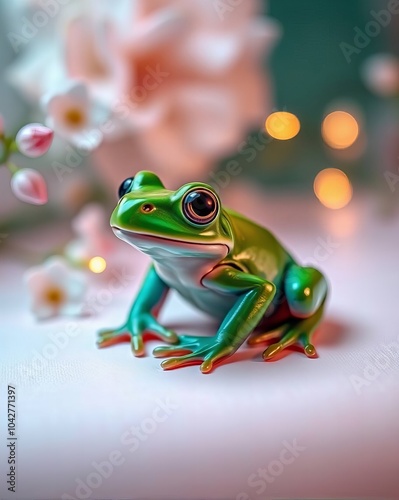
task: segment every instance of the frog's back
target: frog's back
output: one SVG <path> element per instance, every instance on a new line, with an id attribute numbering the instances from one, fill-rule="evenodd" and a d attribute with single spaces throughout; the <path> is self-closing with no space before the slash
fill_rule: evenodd
<path id="1" fill-rule="evenodd" d="M 225 209 L 224 213 L 231 228 L 234 241 L 233 248 L 226 260 L 231 260 L 244 269 L 253 274 L 273 282 L 278 286 L 284 272 L 288 265 L 295 261 L 292 257 L 274 235 L 265 228 L 250 220 L 241 214 L 229 209 Z"/>

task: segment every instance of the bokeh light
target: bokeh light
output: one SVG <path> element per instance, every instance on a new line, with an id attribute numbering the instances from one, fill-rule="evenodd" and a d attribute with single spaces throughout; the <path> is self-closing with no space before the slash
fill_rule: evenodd
<path id="1" fill-rule="evenodd" d="M 353 190 L 349 179 L 345 173 L 338 169 L 334 168 L 327 168 L 318 173 L 314 181 L 314 191 L 316 196 L 322 204 L 328 208 L 335 209 L 339 209 L 344 207 L 349 203 L 352 198 Z"/>
<path id="2" fill-rule="evenodd" d="M 345 111 L 334 111 L 326 116 L 322 125 L 322 135 L 324 140 L 331 148 L 342 149 L 350 147 L 356 140 L 359 134 L 359 126 L 355 118 L 349 113 Z"/>
<path id="3" fill-rule="evenodd" d="M 300 122 L 298 118 L 293 114 L 288 112 L 279 111 L 275 112 L 268 116 L 265 123 L 265 128 L 268 134 L 272 137 L 279 140 L 288 140 L 294 137 L 299 133 L 300 129 Z"/>
<path id="4" fill-rule="evenodd" d="M 89 269 L 94 273 L 98 274 L 103 272 L 106 268 L 107 266 L 106 262 L 104 258 L 99 256 L 98 256 L 91 258 L 88 264 Z"/>

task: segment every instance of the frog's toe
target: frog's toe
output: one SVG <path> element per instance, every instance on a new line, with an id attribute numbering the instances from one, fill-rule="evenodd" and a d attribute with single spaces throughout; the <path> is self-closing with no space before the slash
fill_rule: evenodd
<path id="1" fill-rule="evenodd" d="M 310 343 L 308 338 L 306 337 L 304 338 L 299 340 L 299 343 L 303 350 L 305 355 L 310 358 L 317 358 L 318 354 L 313 344 Z"/>
<path id="2" fill-rule="evenodd" d="M 171 358 L 166 360 L 161 363 L 161 367 L 165 370 L 169 370 L 195 364 L 199 364 L 202 360 L 196 353 L 187 354 L 182 356 L 176 357 Z"/>
<path id="3" fill-rule="evenodd" d="M 171 357 L 161 363 L 161 367 L 166 370 L 197 364 L 201 364 L 200 369 L 202 373 L 209 373 L 213 368 L 216 362 L 228 356 L 233 352 L 233 348 L 227 346 L 215 345 L 213 337 L 202 337 L 196 338 L 180 336 L 183 345 L 177 346 L 164 346 L 154 349 L 154 355 L 157 357 Z"/>
<path id="4" fill-rule="evenodd" d="M 280 341 L 276 343 L 272 344 L 264 351 L 263 356 L 264 360 L 269 360 L 277 354 L 286 348 L 290 346 L 295 345 L 301 348 L 306 356 L 310 358 L 314 358 L 318 357 L 317 352 L 313 344 L 310 343 L 310 334 L 303 333 L 299 330 L 294 328 L 286 332 L 282 337 Z"/>
<path id="5" fill-rule="evenodd" d="M 280 337 L 281 333 L 279 330 L 274 330 L 274 331 L 262 333 L 255 333 L 249 338 L 247 343 L 251 346 L 255 346 L 269 341 Z"/>
<path id="6" fill-rule="evenodd" d="M 183 347 L 184 346 L 160 346 L 155 348 L 154 347 L 153 353 L 154 357 L 159 358 L 175 356 L 179 356 L 191 353 L 191 349 Z"/>
<path id="7" fill-rule="evenodd" d="M 215 364 L 225 358 L 229 357 L 234 351 L 233 347 L 228 346 L 223 348 L 216 347 L 216 349 L 212 349 L 210 353 L 206 355 L 203 362 L 200 367 L 201 372 L 205 374 L 211 372 Z"/>
<path id="8" fill-rule="evenodd" d="M 263 359 L 268 360 L 272 358 L 277 354 L 283 350 L 284 348 L 280 342 L 279 342 L 269 346 L 263 353 Z"/>
<path id="9" fill-rule="evenodd" d="M 124 326 L 119 328 L 113 329 L 106 329 L 100 330 L 97 334 L 97 346 L 100 348 L 107 347 L 126 340 L 129 338 L 129 333 L 127 328 Z"/>
<path id="10" fill-rule="evenodd" d="M 216 362 L 227 356 L 226 354 L 220 353 L 221 354 L 217 355 L 211 357 L 205 358 L 200 367 L 201 372 L 205 374 L 210 373 L 213 369 Z"/>
<path id="11" fill-rule="evenodd" d="M 281 335 L 281 339 L 276 343 L 271 344 L 263 353 L 263 357 L 265 360 L 269 360 L 286 348 L 290 346 L 299 342 L 300 333 L 301 333 L 298 329 L 294 327 L 294 328 L 288 325 Z"/>
<path id="12" fill-rule="evenodd" d="M 132 352 L 135 357 L 141 357 L 145 355 L 144 343 L 143 339 L 141 335 L 132 335 L 131 338 L 131 348 Z"/>
<path id="13" fill-rule="evenodd" d="M 205 374 L 211 372 L 213 368 L 213 363 L 214 363 L 212 359 L 207 360 L 203 361 L 200 367 L 201 372 Z"/>

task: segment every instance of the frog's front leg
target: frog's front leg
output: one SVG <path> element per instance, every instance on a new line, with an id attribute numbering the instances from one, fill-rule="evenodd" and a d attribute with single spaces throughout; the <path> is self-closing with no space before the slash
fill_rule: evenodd
<path id="1" fill-rule="evenodd" d="M 264 360 L 269 360 L 284 349 L 292 345 L 298 345 L 309 358 L 317 357 L 317 353 L 315 348 L 311 342 L 311 338 L 322 317 L 327 294 L 327 283 L 323 275 L 316 269 L 309 267 L 301 267 L 293 264 L 288 270 L 284 282 L 284 290 L 287 301 L 292 317 L 290 321 L 283 327 L 282 332 L 278 335 L 281 339 L 277 342 L 272 344 L 264 351 L 263 356 Z M 276 332 L 271 331 L 254 337 L 250 342 L 252 345 L 271 340 L 276 337 Z"/>
<path id="2" fill-rule="evenodd" d="M 158 357 L 177 356 L 162 362 L 161 366 L 165 369 L 170 369 L 201 362 L 201 373 L 207 373 L 211 371 L 215 362 L 232 355 L 243 343 L 262 318 L 275 295 L 276 289 L 275 285 L 257 276 L 245 273 L 231 266 L 222 265 L 215 268 L 202 279 L 202 285 L 211 291 L 221 294 L 232 294 L 237 296 L 236 302 L 223 321 L 216 335 L 212 337 L 201 337 L 183 336 L 179 338 L 179 344 L 175 347 L 159 347 L 154 350 L 154 355 Z"/>
<path id="3" fill-rule="evenodd" d="M 177 335 L 173 332 L 165 328 L 157 322 L 156 315 L 164 300 L 170 288 L 160 279 L 152 265 L 149 270 L 139 293 L 131 309 L 127 320 L 121 327 L 114 329 L 106 329 L 98 332 L 98 347 L 106 347 L 122 341 L 128 336 L 130 336 L 132 351 L 135 356 L 142 356 L 144 353 L 144 348 L 143 333 L 148 332 L 153 333 L 159 338 L 169 343 L 176 343 L 178 339 Z"/>

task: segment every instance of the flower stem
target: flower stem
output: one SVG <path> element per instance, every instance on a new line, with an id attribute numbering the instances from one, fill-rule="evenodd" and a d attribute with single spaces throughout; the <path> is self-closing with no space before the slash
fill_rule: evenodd
<path id="1" fill-rule="evenodd" d="M 6 166 L 12 175 L 16 173 L 19 169 L 19 167 L 13 163 L 9 161 L 7 161 L 6 164 Z"/>
<path id="2" fill-rule="evenodd" d="M 9 148 L 9 152 L 11 153 L 18 152 L 18 147 L 16 142 L 15 139 L 11 139 L 10 137 Z"/>
<path id="3" fill-rule="evenodd" d="M 0 166 L 5 165 L 7 166 L 7 162 L 12 153 L 18 151 L 17 145 L 14 139 L 10 137 L 7 137 L 3 135 L 0 135 L 0 141 L 2 142 L 3 146 L 3 151 L 1 156 L 0 154 Z"/>

